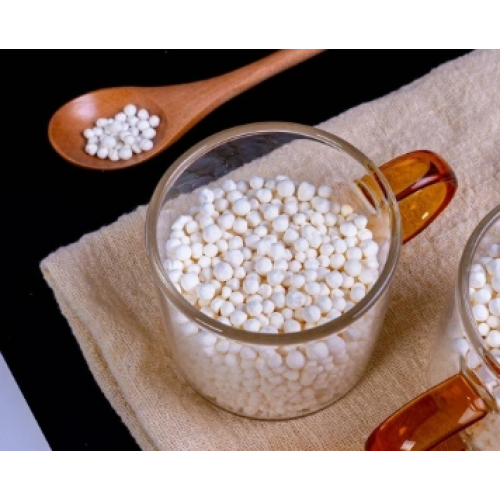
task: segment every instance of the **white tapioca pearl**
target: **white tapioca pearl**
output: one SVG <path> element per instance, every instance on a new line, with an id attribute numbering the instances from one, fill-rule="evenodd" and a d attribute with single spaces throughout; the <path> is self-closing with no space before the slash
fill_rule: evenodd
<path id="1" fill-rule="evenodd" d="M 306 345 L 306 353 L 307 357 L 311 360 L 319 360 L 327 357 L 329 353 L 327 345 L 323 342 L 316 342 Z"/>
<path id="2" fill-rule="evenodd" d="M 350 299 L 355 303 L 357 303 L 361 301 L 366 295 L 366 287 L 361 283 L 356 283 L 351 289 L 349 295 Z"/>
<path id="3" fill-rule="evenodd" d="M 317 259 L 315 258 L 307 258 L 304 263 L 303 265 L 304 269 L 308 270 L 309 269 L 317 270 L 319 267 L 319 263 Z"/>
<path id="4" fill-rule="evenodd" d="M 373 232 L 368 229 L 364 228 L 359 230 L 356 236 L 357 238 L 360 242 L 365 241 L 371 241 L 373 238 Z"/>
<path id="5" fill-rule="evenodd" d="M 185 244 L 181 244 L 177 246 L 176 246 L 173 253 L 175 258 L 181 261 L 186 261 L 190 259 L 191 259 L 192 254 L 192 250 L 190 246 Z"/>
<path id="6" fill-rule="evenodd" d="M 247 231 L 248 227 L 248 224 L 246 220 L 241 218 L 236 218 L 234 221 L 233 226 L 232 228 L 235 233 L 239 234 L 243 234 Z"/>
<path id="7" fill-rule="evenodd" d="M 228 192 L 236 190 L 236 186 L 235 182 L 229 179 L 227 179 L 222 182 L 221 187 L 222 188 L 224 192 L 228 193 Z"/>
<path id="8" fill-rule="evenodd" d="M 292 309 L 296 309 L 300 307 L 303 307 L 305 301 L 305 297 L 304 294 L 296 290 L 290 290 L 286 295 L 286 304 L 288 308 Z"/>
<path id="9" fill-rule="evenodd" d="M 472 272 L 471 272 L 469 280 L 469 286 L 473 288 L 482 288 L 486 283 L 486 274 L 483 269 L 482 271 Z"/>
<path id="10" fill-rule="evenodd" d="M 258 176 L 254 175 L 256 176 L 252 176 L 249 180 L 249 184 L 252 189 L 256 190 L 262 188 L 264 185 L 264 180 L 262 177 Z"/>
<path id="11" fill-rule="evenodd" d="M 356 260 L 360 261 L 363 257 L 363 253 L 362 250 L 358 247 L 350 247 L 352 248 L 348 248 L 346 252 L 346 256 L 347 260 Z"/>
<path id="12" fill-rule="evenodd" d="M 251 210 L 251 211 L 247 213 L 246 217 L 249 227 L 254 228 L 258 227 L 262 222 L 262 218 L 259 212 L 255 211 L 256 210 Z"/>
<path id="13" fill-rule="evenodd" d="M 206 302 L 207 302 L 211 301 L 214 297 L 216 291 L 214 286 L 210 283 L 207 283 L 203 284 L 199 284 L 196 289 L 197 296 L 199 300 Z"/>
<path id="14" fill-rule="evenodd" d="M 228 367 L 236 367 L 238 364 L 238 358 L 235 353 L 228 352 L 228 353 L 224 355 L 224 364 Z"/>
<path id="15" fill-rule="evenodd" d="M 257 198 L 258 199 L 260 203 L 270 203 L 273 198 L 273 194 L 271 190 L 267 188 L 263 188 L 257 189 L 255 193 L 255 198 Z"/>
<path id="16" fill-rule="evenodd" d="M 232 326 L 239 327 L 243 325 L 247 319 L 247 315 L 244 311 L 235 310 L 230 314 L 229 318 L 231 322 Z"/>
<path id="17" fill-rule="evenodd" d="M 228 301 L 224 301 L 220 307 L 219 311 L 221 316 L 226 317 L 230 317 L 233 312 L 235 311 L 235 307 L 233 303 Z"/>
<path id="18" fill-rule="evenodd" d="M 270 353 L 266 355 L 267 361 L 268 366 L 273 369 L 275 369 L 281 367 L 283 363 L 283 360 L 281 356 L 275 352 L 271 351 Z"/>
<path id="19" fill-rule="evenodd" d="M 500 347 L 500 331 L 498 330 L 490 330 L 490 331 L 486 339 L 486 342 L 490 348 L 496 348 Z"/>
<path id="20" fill-rule="evenodd" d="M 288 180 L 282 180 L 277 183 L 276 188 L 278 194 L 281 198 L 285 198 L 293 196 L 295 192 L 295 185 L 293 181 L 286 179 Z"/>
<path id="21" fill-rule="evenodd" d="M 363 268 L 358 277 L 359 281 L 364 284 L 367 285 L 371 285 L 376 282 L 378 278 L 378 274 L 375 270 L 368 268 Z"/>
<path id="22" fill-rule="evenodd" d="M 361 272 L 363 268 L 361 262 L 358 260 L 348 260 L 344 265 L 344 272 L 349 276 L 354 278 L 358 276 Z"/>
<path id="23" fill-rule="evenodd" d="M 231 191 L 226 194 L 226 198 L 230 204 L 234 206 L 241 198 L 242 200 L 244 195 L 239 191 L 237 190 L 233 190 L 235 191 Z M 249 205 L 251 207 L 250 202 Z"/>
<path id="24" fill-rule="evenodd" d="M 315 194 L 315 187 L 311 184 L 307 182 L 301 182 L 297 190 L 297 197 L 299 201 L 304 202 L 310 201 L 314 196 Z"/>
<path id="25" fill-rule="evenodd" d="M 332 303 L 331 299 L 327 296 L 321 296 L 317 298 L 316 297 L 314 304 L 319 308 L 321 312 L 326 314 L 327 313 L 332 309 Z"/>
<path id="26" fill-rule="evenodd" d="M 262 283 L 259 287 L 257 294 L 264 299 L 269 299 L 273 293 L 273 287 L 267 283 Z"/>
<path id="27" fill-rule="evenodd" d="M 255 271 L 260 275 L 264 276 L 268 274 L 268 273 L 272 271 L 273 267 L 272 261 L 267 257 L 261 257 L 255 261 Z"/>
<path id="28" fill-rule="evenodd" d="M 324 198 L 320 197 L 314 197 L 311 201 L 311 206 L 320 214 L 325 214 L 329 212 L 331 204 L 330 201 Z"/>
<path id="29" fill-rule="evenodd" d="M 273 230 L 277 233 L 283 233 L 287 230 L 289 223 L 289 217 L 286 215 L 280 215 L 274 219 L 272 223 Z"/>
<path id="30" fill-rule="evenodd" d="M 348 237 L 353 237 L 357 235 L 358 231 L 357 227 L 351 222 L 345 221 L 340 226 L 340 232 L 343 236 Z"/>
<path id="31" fill-rule="evenodd" d="M 332 300 L 332 307 L 337 310 L 337 311 L 342 312 L 345 310 L 346 306 L 346 300 L 342 297 L 333 297 Z"/>
<path id="32" fill-rule="evenodd" d="M 221 230 L 217 225 L 213 224 L 209 224 L 204 228 L 202 233 L 204 241 L 208 243 L 214 243 L 219 240 L 222 236 L 222 234 Z"/>
<path id="33" fill-rule="evenodd" d="M 285 320 L 283 326 L 283 330 L 285 333 L 289 333 L 301 331 L 301 326 L 299 322 L 295 320 L 290 318 L 290 319 Z"/>
<path id="34" fill-rule="evenodd" d="M 347 217 L 353 213 L 353 207 L 347 204 L 345 204 L 340 206 L 340 212 L 343 217 Z"/>
<path id="35" fill-rule="evenodd" d="M 344 265 L 346 260 L 343 254 L 335 254 L 330 256 L 330 267 L 336 270 L 343 268 Z"/>
<path id="36" fill-rule="evenodd" d="M 490 327 L 492 329 L 498 329 L 500 326 L 500 317 L 496 316 L 490 315 L 486 322 Z"/>
<path id="37" fill-rule="evenodd" d="M 478 330 L 482 337 L 486 337 L 490 331 L 491 328 L 490 327 L 487 323 L 479 323 L 478 326 Z"/>
<path id="38" fill-rule="evenodd" d="M 326 275 L 325 280 L 328 286 L 332 289 L 338 288 L 342 287 L 344 279 L 343 278 L 342 274 L 338 271 L 332 271 Z"/>
<path id="39" fill-rule="evenodd" d="M 337 335 L 331 336 L 325 341 L 330 353 L 334 356 L 338 356 L 344 353 L 346 349 L 346 343 L 342 338 Z"/>
<path id="40" fill-rule="evenodd" d="M 486 264 L 486 269 L 489 275 L 493 276 L 497 276 L 500 275 L 500 258 L 494 258 L 496 259 L 492 259 Z"/>
<path id="41" fill-rule="evenodd" d="M 256 319 L 252 318 L 245 321 L 242 326 L 243 329 L 252 332 L 257 332 L 260 330 L 261 326 L 260 322 Z"/>
<path id="42" fill-rule="evenodd" d="M 319 283 L 315 282 L 308 282 L 304 284 L 304 289 L 307 294 L 312 297 L 316 297 L 320 295 L 321 287 Z"/>
<path id="43" fill-rule="evenodd" d="M 294 370 L 287 370 L 283 373 L 282 377 L 290 381 L 296 381 L 299 379 L 300 375 L 300 374 L 298 371 Z"/>
<path id="44" fill-rule="evenodd" d="M 317 323 L 321 317 L 321 310 L 315 305 L 309 305 L 304 308 L 302 316 L 305 321 L 312 324 Z M 310 284 L 307 285 L 312 285 L 312 283 Z M 313 283 L 315 284 L 317 285 L 317 283 Z"/>
<path id="45" fill-rule="evenodd" d="M 346 242 L 342 239 L 338 238 L 339 239 L 334 239 L 332 242 L 333 247 L 336 254 L 342 254 L 346 253 L 348 247 L 347 246 Z"/>
<path id="46" fill-rule="evenodd" d="M 305 362 L 305 358 L 303 354 L 299 351 L 295 350 L 288 353 L 286 359 L 286 365 L 293 370 L 299 370 L 304 366 Z"/>
<path id="47" fill-rule="evenodd" d="M 234 203 L 232 209 L 233 213 L 239 216 L 245 216 L 249 213 L 251 209 L 249 201 L 245 198 L 238 198 Z"/>
<path id="48" fill-rule="evenodd" d="M 264 206 L 262 212 L 265 220 L 271 222 L 279 216 L 279 207 L 275 205 L 271 204 L 269 204 Z"/>
<path id="49" fill-rule="evenodd" d="M 180 279 L 180 284 L 182 288 L 183 289 L 187 292 L 190 292 L 195 290 L 199 283 L 199 280 L 197 275 L 190 273 L 188 273 L 183 275 Z"/>
<path id="50" fill-rule="evenodd" d="M 492 299 L 489 303 L 489 312 L 493 315 L 499 317 L 500 317 L 500 297 Z"/>
<path id="51" fill-rule="evenodd" d="M 488 309 L 485 305 L 481 304 L 476 305 L 472 307 L 472 312 L 475 319 L 479 322 L 485 322 L 488 318 L 489 314 Z"/>
<path id="52" fill-rule="evenodd" d="M 261 314 L 263 310 L 263 306 L 261 302 L 257 300 L 252 300 L 247 302 L 246 307 L 246 311 L 249 317 L 250 316 L 255 317 L 260 315 Z"/>
<path id="53" fill-rule="evenodd" d="M 303 287 L 306 281 L 304 276 L 301 274 L 296 274 L 291 277 L 291 286 L 296 289 L 299 289 Z"/>
<path id="54" fill-rule="evenodd" d="M 488 304 L 489 302 L 492 298 L 492 292 L 486 288 L 483 288 L 478 290 L 473 293 L 471 298 L 474 303 L 479 304 Z"/>
<path id="55" fill-rule="evenodd" d="M 216 245 L 212 243 L 208 243 L 203 246 L 203 254 L 207 257 L 211 258 L 212 260 L 218 253 L 218 249 Z M 213 265 L 213 261 L 211 261 L 212 263 Z"/>

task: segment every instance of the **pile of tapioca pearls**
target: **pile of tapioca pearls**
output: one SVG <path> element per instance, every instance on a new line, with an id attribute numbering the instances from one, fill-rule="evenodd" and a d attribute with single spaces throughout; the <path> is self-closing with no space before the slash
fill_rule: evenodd
<path id="1" fill-rule="evenodd" d="M 155 115 L 150 115 L 146 109 L 139 109 L 133 104 L 127 104 L 122 112 L 117 113 L 114 118 L 98 118 L 94 127 L 84 130 L 83 134 L 87 141 L 85 149 L 86 153 L 92 156 L 96 156 L 101 159 L 108 159 L 112 161 L 127 160 L 136 154 L 151 150 L 153 146 L 153 139 L 156 135 L 156 129 L 160 123 L 160 118 Z"/>
<path id="2" fill-rule="evenodd" d="M 378 278 L 378 245 L 374 240 L 366 217 L 355 213 L 350 205 L 342 205 L 331 199 L 332 189 L 324 184 L 318 188 L 307 182 L 297 183 L 283 174 L 271 179 L 254 176 L 247 182 L 226 180 L 218 188 L 201 190 L 198 203 L 173 223 L 166 247 L 167 258 L 163 263 L 170 279 L 182 295 L 203 313 L 225 324 L 249 331 L 275 334 L 301 331 L 333 320 L 362 300 Z M 327 345 L 313 343 L 311 349 L 324 350 L 328 354 Z M 297 364 L 303 364 L 301 353 Z"/>
<path id="3" fill-rule="evenodd" d="M 494 243 L 488 247 L 487 254 L 479 258 L 477 263 L 472 266 L 469 282 L 470 288 L 470 298 L 473 315 L 477 323 L 477 327 L 486 344 L 496 357 L 500 360 L 500 243 Z"/>
<path id="4" fill-rule="evenodd" d="M 469 281 L 470 289 L 470 300 L 473 315 L 477 323 L 477 327 L 487 347 L 500 363 L 500 242 L 490 245 L 485 255 L 481 256 L 472 267 Z M 482 450 L 500 450 L 500 415 L 491 413 L 478 423 L 465 430 L 474 446 Z M 473 369 L 479 364 L 479 358 L 471 353 L 475 352 L 470 349 L 467 353 L 468 362 Z M 491 386 L 491 380 L 488 386 L 494 396 L 500 405 L 500 385 Z M 469 343 L 463 339 L 466 344 L 462 349 L 469 350 Z"/>

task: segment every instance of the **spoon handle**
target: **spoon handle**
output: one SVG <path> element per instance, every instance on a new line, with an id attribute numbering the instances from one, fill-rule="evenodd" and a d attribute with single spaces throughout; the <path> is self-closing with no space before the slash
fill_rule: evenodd
<path id="1" fill-rule="evenodd" d="M 219 76 L 207 81 L 214 85 L 214 91 L 218 92 L 217 99 L 214 99 L 215 106 L 217 106 L 267 79 L 316 55 L 324 51 L 326 49 L 282 49 L 260 60 L 226 74 Z"/>

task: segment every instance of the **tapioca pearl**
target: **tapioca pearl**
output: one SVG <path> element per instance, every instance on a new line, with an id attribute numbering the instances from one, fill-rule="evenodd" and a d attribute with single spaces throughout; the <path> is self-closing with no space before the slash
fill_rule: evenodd
<path id="1" fill-rule="evenodd" d="M 305 349 L 307 358 L 311 360 L 319 360 L 327 357 L 329 352 L 327 344 L 323 342 L 315 342 L 307 345 Z"/>
<path id="2" fill-rule="evenodd" d="M 254 318 L 250 318 L 243 323 L 243 325 L 241 325 L 243 329 L 252 332 L 257 332 L 261 329 L 261 325 L 259 321 L 258 320 Z"/>
<path id="3" fill-rule="evenodd" d="M 471 297 L 472 301 L 477 304 L 488 304 L 492 298 L 492 292 L 486 288 L 482 288 L 474 292 Z"/>
<path id="4" fill-rule="evenodd" d="M 489 257 L 493 259 L 498 258 L 500 258 L 500 243 L 495 243 L 490 245 L 487 252 Z"/>
<path id="5" fill-rule="evenodd" d="M 500 347 L 500 330 L 490 330 L 486 338 L 486 342 L 487 344 L 491 349 Z"/>
<path id="6" fill-rule="evenodd" d="M 486 283 L 486 273 L 483 270 L 479 271 L 471 272 L 469 279 L 469 286 L 473 288 L 482 288 Z"/>
<path id="7" fill-rule="evenodd" d="M 345 352 L 346 348 L 346 344 L 343 338 L 342 338 L 337 335 L 332 335 L 325 340 L 325 344 L 326 344 L 330 353 L 334 356 L 339 356 Z"/>
<path id="8" fill-rule="evenodd" d="M 496 276 L 500 275 L 500 258 L 494 258 L 496 259 L 492 259 L 487 263 L 486 268 L 487 271 L 490 276 Z"/>
<path id="9" fill-rule="evenodd" d="M 358 260 L 347 260 L 345 264 L 344 265 L 344 273 L 353 278 L 354 278 L 359 276 L 363 268 L 361 262 Z"/>
<path id="10" fill-rule="evenodd" d="M 366 295 L 366 288 L 364 284 L 362 283 L 357 283 L 355 284 L 354 284 L 350 291 L 349 296 L 352 302 L 357 303 L 361 301 Z"/>
<path id="11" fill-rule="evenodd" d="M 346 309 L 346 300 L 342 297 L 336 297 L 332 298 L 332 307 L 336 310 L 341 313 Z"/>
<path id="12" fill-rule="evenodd" d="M 311 205 L 313 209 L 317 211 L 318 214 L 325 214 L 329 212 L 331 204 L 330 201 L 322 197 L 316 196 L 311 199 Z"/>
<path id="13" fill-rule="evenodd" d="M 482 337 L 486 337 L 490 331 L 491 330 L 490 325 L 487 324 L 489 323 L 478 323 L 477 328 Z"/>
<path id="14" fill-rule="evenodd" d="M 290 333 L 297 332 L 302 330 L 301 325 L 297 320 L 290 318 L 291 319 L 286 319 L 283 324 L 283 331 L 286 333 Z"/>
<path id="15" fill-rule="evenodd" d="M 489 313 L 488 309 L 485 305 L 481 304 L 477 304 L 472 307 L 472 312 L 473 316 L 477 322 L 484 322 L 488 319 L 489 315 Z"/>
<path id="16" fill-rule="evenodd" d="M 496 316 L 490 315 L 487 320 L 486 322 L 491 329 L 499 329 L 500 325 L 500 317 Z"/>
<path id="17" fill-rule="evenodd" d="M 225 339 L 219 339 L 215 348 L 216 351 L 221 354 L 226 354 L 229 350 L 229 341 L 228 341 Z"/>
<path id="18" fill-rule="evenodd" d="M 491 314 L 497 317 L 500 317 L 500 297 L 496 298 L 495 298 L 490 301 L 488 306 L 490 314 Z"/>
<path id="19" fill-rule="evenodd" d="M 206 330 L 201 330 L 197 336 L 197 340 L 199 344 L 205 347 L 211 347 L 215 345 L 217 341 L 217 336 L 210 332 Z"/>
<path id="20" fill-rule="evenodd" d="M 302 202 L 308 202 L 314 197 L 316 190 L 315 186 L 307 182 L 301 182 L 298 187 L 297 192 L 297 199 Z"/>

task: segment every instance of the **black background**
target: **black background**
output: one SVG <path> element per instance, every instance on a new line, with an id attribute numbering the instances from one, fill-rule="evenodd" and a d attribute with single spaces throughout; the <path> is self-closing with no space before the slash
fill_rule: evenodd
<path id="1" fill-rule="evenodd" d="M 165 85 L 203 79 L 226 72 L 263 57 L 271 52 L 263 50 L 211 50 L 201 51 L 160 50 L 156 51 L 86 52 L 72 51 L 24 54 L 21 61 L 3 60 L 4 120 L 0 186 L 3 209 L 2 226 L 3 267 L 7 274 L 7 281 L 2 287 L 0 348 L 52 448 L 56 450 L 134 450 L 138 447 L 97 386 L 85 363 L 75 340 L 39 270 L 39 261 L 59 247 L 74 242 L 84 234 L 111 223 L 121 215 L 147 203 L 157 182 L 173 160 L 198 141 L 225 128 L 256 121 L 288 121 L 314 125 L 357 105 L 384 95 L 425 74 L 441 63 L 464 54 L 467 50 L 423 51 L 352 51 L 330 50 L 262 83 L 220 107 L 158 157 L 134 168 L 112 172 L 87 171 L 70 165 L 57 155 L 48 142 L 47 127 L 51 115 L 68 100 L 97 88 L 127 85 Z"/>

